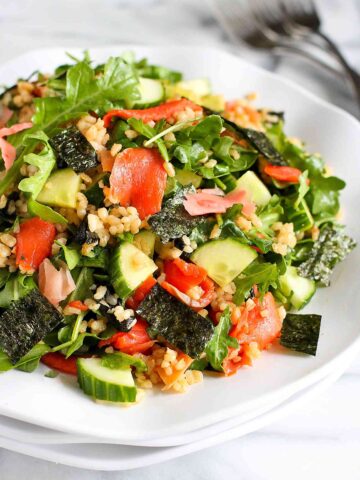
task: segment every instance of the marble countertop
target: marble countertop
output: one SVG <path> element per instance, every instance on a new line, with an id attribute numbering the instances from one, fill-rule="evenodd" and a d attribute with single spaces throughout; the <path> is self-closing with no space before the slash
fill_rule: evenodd
<path id="1" fill-rule="evenodd" d="M 300 407 L 296 413 L 261 430 L 234 441 L 155 466 L 128 472 L 105 473 L 74 469 L 30 458 L 0 449 L 0 480 L 114 480 L 197 479 L 216 480 L 220 478 L 243 480 L 290 479 L 314 480 L 319 478 L 356 480 L 360 478 L 360 417 L 358 408 L 360 395 L 360 356 L 337 382 L 312 403 Z M 214 45 L 237 51 L 239 55 L 250 56 L 246 50 L 230 45 L 213 18 L 206 1 L 186 0 L 58 0 L 54 3 L 47 0 L 14 0 L 6 2 L 2 0 L 0 11 L 0 63 L 30 49 L 53 46 L 72 46 L 89 47 L 116 43 L 163 44 L 165 38 L 168 43 Z M 352 112 L 357 110 L 346 86 L 303 61 L 293 58 L 277 60 L 252 56 L 252 60 L 276 70 L 300 83 L 320 96 Z M 320 0 L 319 4 L 325 28 L 342 47 L 349 60 L 360 70 L 360 38 L 359 34 L 360 0 Z"/>

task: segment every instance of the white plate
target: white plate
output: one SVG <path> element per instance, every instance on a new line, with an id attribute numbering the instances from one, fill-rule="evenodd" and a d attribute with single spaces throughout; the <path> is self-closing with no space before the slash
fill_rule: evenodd
<path id="1" fill-rule="evenodd" d="M 0 416 L 0 437 L 2 437 L 22 443 L 43 444 L 47 445 L 60 444 L 98 443 L 117 444 L 150 447 L 164 447 L 188 444 L 210 437 L 214 436 L 253 420 L 262 415 L 269 412 L 278 405 L 292 401 L 292 397 L 281 400 L 279 397 L 273 404 L 269 403 L 260 408 L 254 409 L 240 415 L 218 423 L 180 435 L 174 436 L 162 437 L 145 441 L 129 442 L 124 443 L 113 439 L 98 439 L 94 437 L 84 436 L 48 429 L 8 417 Z M 340 375 L 353 361 L 355 355 L 350 355 L 337 364 L 336 370 L 331 375 Z"/>
<path id="2" fill-rule="evenodd" d="M 290 399 L 282 403 L 270 411 L 251 420 L 220 431 L 211 435 L 205 435 L 198 440 L 181 446 L 152 448 L 107 444 L 96 444 L 50 445 L 30 444 L 0 436 L 0 447 L 37 458 L 74 467 L 83 468 L 90 470 L 117 471 L 144 467 L 160 463 L 198 451 L 241 437 L 265 427 L 277 421 L 290 414 L 302 405 L 312 401 L 338 379 L 344 369 L 343 365 L 323 380 L 295 395 Z"/>
<path id="3" fill-rule="evenodd" d="M 110 407 L 93 403 L 74 387 L 74 381 L 64 377 L 53 379 L 45 378 L 41 370 L 31 375 L 16 371 L 0 376 L 0 414 L 63 431 L 103 438 L 113 438 L 123 442 L 135 442 L 190 432 L 265 405 L 300 391 L 331 372 L 344 356 L 360 348 L 360 297 L 358 293 L 360 280 L 355 266 L 360 262 L 360 249 L 356 249 L 336 270 L 330 288 L 319 291 L 306 311 L 321 313 L 323 318 L 318 354 L 315 358 L 288 352 L 278 346 L 263 355 L 253 368 L 243 369 L 236 375 L 229 378 L 208 378 L 201 384 L 192 387 L 187 395 L 178 395 L 158 393 L 150 394 L 142 404 L 128 409 Z M 351 214 L 351 207 L 360 203 L 360 171 L 358 165 L 360 154 L 360 127 L 358 122 L 348 114 L 324 102 L 287 80 L 247 63 L 232 55 L 218 50 L 195 47 L 142 47 L 125 45 L 98 49 L 91 52 L 94 60 L 102 60 L 130 49 L 135 51 L 138 57 L 147 56 L 151 61 L 184 71 L 188 78 L 206 76 L 212 80 L 214 91 L 223 92 L 230 99 L 251 91 L 259 91 L 262 105 L 275 110 L 285 110 L 288 133 L 307 140 L 310 151 L 320 151 L 325 157 L 327 163 L 349 184 L 342 197 L 349 232 L 356 240 L 360 238 L 358 215 Z M 67 61 L 62 48 L 31 52 L 0 67 L 0 83 L 10 82 L 37 69 L 50 72 L 56 65 Z M 72 53 L 80 55 L 75 48 Z"/>

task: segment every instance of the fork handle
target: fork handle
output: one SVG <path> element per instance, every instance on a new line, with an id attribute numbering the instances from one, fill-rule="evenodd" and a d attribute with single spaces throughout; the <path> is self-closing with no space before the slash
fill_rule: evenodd
<path id="1" fill-rule="evenodd" d="M 329 50 L 338 60 L 346 74 L 352 85 L 357 101 L 360 110 L 360 75 L 352 68 L 339 49 L 335 43 L 325 34 L 321 31 L 317 31 L 316 34 L 324 40 L 328 46 Z"/>

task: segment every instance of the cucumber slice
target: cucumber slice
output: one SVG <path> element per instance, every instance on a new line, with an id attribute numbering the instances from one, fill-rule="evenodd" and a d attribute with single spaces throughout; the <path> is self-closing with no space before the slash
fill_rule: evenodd
<path id="1" fill-rule="evenodd" d="M 257 256 L 256 251 L 250 247 L 242 244 L 231 238 L 223 240 L 216 240 L 206 243 L 198 248 L 191 256 L 191 260 L 196 264 L 202 267 L 206 270 L 209 277 L 222 287 L 226 286 L 246 268 Z"/>
<path id="2" fill-rule="evenodd" d="M 305 306 L 309 301 L 315 292 L 316 288 L 315 281 L 302 277 L 297 273 L 297 268 L 293 266 L 288 266 L 285 274 L 279 277 L 279 281 L 280 289 L 284 296 L 288 298 L 290 302 L 295 308 L 299 310 Z"/>
<path id="3" fill-rule="evenodd" d="M 149 230 L 143 230 L 134 236 L 134 240 L 133 241 L 135 246 L 138 248 L 149 257 L 153 257 L 155 245 L 156 235 L 155 233 Z"/>
<path id="4" fill-rule="evenodd" d="M 200 99 L 199 104 L 204 107 L 212 110 L 216 112 L 221 112 L 225 110 L 225 98 L 223 95 L 219 94 L 211 94 L 205 96 Z"/>
<path id="5" fill-rule="evenodd" d="M 248 171 L 240 177 L 237 181 L 236 191 L 241 190 L 246 190 L 248 200 L 252 201 L 258 206 L 264 206 L 271 200 L 271 195 L 269 191 L 263 182 L 259 179 L 255 173 L 251 171 Z"/>
<path id="6" fill-rule="evenodd" d="M 102 366 L 100 358 L 81 358 L 77 360 L 78 380 L 80 388 L 87 394 L 97 399 L 113 402 L 135 402 L 137 391 L 130 367 L 122 369 L 112 369 Z"/>
<path id="7" fill-rule="evenodd" d="M 76 198 L 77 194 L 80 190 L 81 179 L 70 167 L 65 169 L 57 170 L 50 176 L 42 190 L 36 198 L 37 201 L 44 204 L 57 207 L 76 208 Z"/>
<path id="8" fill-rule="evenodd" d="M 140 106 L 156 104 L 160 102 L 164 99 L 165 94 L 165 90 L 162 84 L 159 80 L 145 78 L 139 77 L 139 85 L 140 99 L 135 101 L 135 105 Z"/>
<path id="9" fill-rule="evenodd" d="M 110 280 L 116 292 L 120 298 L 127 298 L 131 293 L 135 289 L 154 272 L 157 268 L 156 264 L 144 253 L 134 245 L 128 242 L 121 242 L 119 246 L 114 251 L 110 264 Z"/>
<path id="10" fill-rule="evenodd" d="M 196 188 L 199 188 L 200 184 L 201 184 L 202 178 L 200 175 L 198 175 L 191 171 L 182 169 L 175 169 L 176 174 L 175 175 L 175 179 L 183 186 L 185 186 L 191 184 Z"/>
<path id="11" fill-rule="evenodd" d="M 211 94 L 211 86 L 210 81 L 206 78 L 199 78 L 185 81 L 181 81 L 176 84 L 175 88 L 178 92 L 189 91 L 196 95 L 196 96 L 201 97 Z"/>

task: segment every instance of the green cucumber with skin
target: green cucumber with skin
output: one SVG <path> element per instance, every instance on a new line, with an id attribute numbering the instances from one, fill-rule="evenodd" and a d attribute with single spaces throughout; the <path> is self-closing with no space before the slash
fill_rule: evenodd
<path id="1" fill-rule="evenodd" d="M 113 285 L 115 291 L 120 298 L 126 298 L 144 281 L 158 269 L 154 261 L 133 244 L 123 241 L 115 249 L 110 261 L 109 271 L 111 284 Z"/>
<path id="2" fill-rule="evenodd" d="M 197 248 L 191 256 L 191 260 L 196 264 L 202 267 L 206 270 L 209 277 L 222 287 L 226 286 L 246 268 L 257 256 L 257 252 L 252 248 L 239 242 L 231 237 L 223 240 L 212 240 Z"/>
<path id="3" fill-rule="evenodd" d="M 316 286 L 315 281 L 306 278 L 299 275 L 295 266 L 288 266 L 286 270 L 285 274 L 279 277 L 279 282 L 280 290 L 283 295 L 288 298 L 289 302 L 298 310 L 302 309 L 310 300 L 314 294 L 316 290 Z"/>
<path id="4" fill-rule="evenodd" d="M 147 78 L 139 77 L 139 87 L 140 98 L 135 102 L 135 106 L 144 106 L 148 107 L 159 103 L 164 100 L 165 96 L 165 90 L 163 85 L 160 80 L 151 79 Z"/>
<path id="5" fill-rule="evenodd" d="M 119 369 L 112 369 L 103 366 L 100 358 L 80 358 L 77 360 L 78 380 L 79 386 L 86 394 L 98 400 L 114 402 L 136 402 L 137 389 L 132 375 L 130 366 Z"/>

